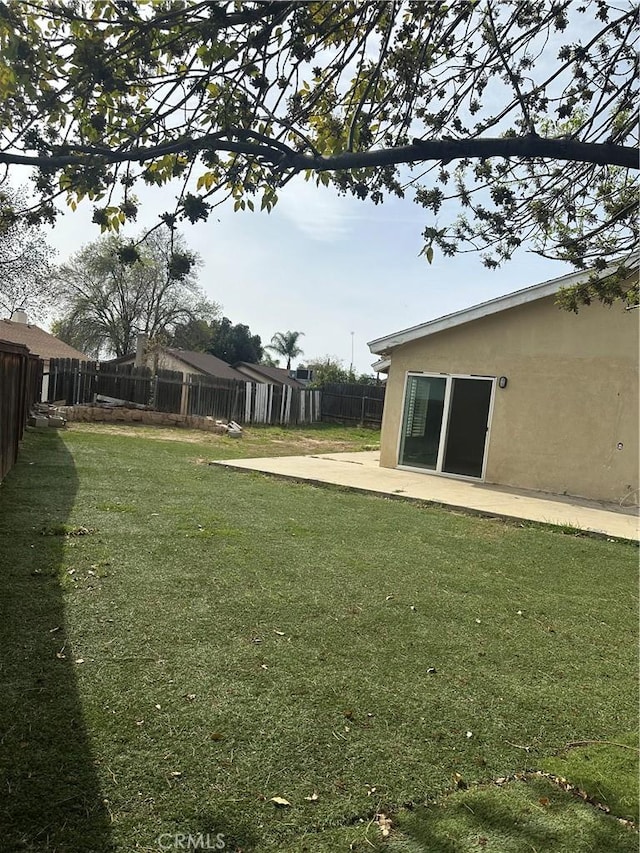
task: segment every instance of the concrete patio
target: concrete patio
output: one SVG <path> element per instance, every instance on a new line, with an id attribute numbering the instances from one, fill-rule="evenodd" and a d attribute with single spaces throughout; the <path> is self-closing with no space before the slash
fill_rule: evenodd
<path id="1" fill-rule="evenodd" d="M 390 498 L 415 500 L 491 517 L 566 526 L 609 537 L 638 541 L 640 534 L 637 508 L 607 505 L 592 501 L 477 483 L 435 475 L 379 467 L 379 451 L 370 451 L 253 459 L 217 460 L 211 464 L 242 470 L 254 471 L 297 481 L 331 485 Z"/>

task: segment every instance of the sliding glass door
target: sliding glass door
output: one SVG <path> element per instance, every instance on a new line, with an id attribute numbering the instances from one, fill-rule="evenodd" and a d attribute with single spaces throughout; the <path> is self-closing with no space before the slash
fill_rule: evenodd
<path id="1" fill-rule="evenodd" d="M 410 375 L 407 379 L 399 455 L 399 465 L 476 478 L 482 478 L 494 380 L 482 377 Z"/>
<path id="2" fill-rule="evenodd" d="M 446 379 L 441 377 L 409 375 L 407 379 L 404 414 L 400 453 L 400 464 L 412 467 L 420 467 L 435 470 L 437 466 L 443 417 L 446 385 Z"/>
<path id="3" fill-rule="evenodd" d="M 478 478 L 482 477 L 483 465 L 493 381 L 485 379 L 455 377 L 451 378 L 451 389 L 447 435 L 442 468 L 443 472 Z"/>

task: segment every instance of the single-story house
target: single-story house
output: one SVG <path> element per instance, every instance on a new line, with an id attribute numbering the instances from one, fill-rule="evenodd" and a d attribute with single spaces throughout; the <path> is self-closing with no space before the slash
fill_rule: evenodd
<path id="1" fill-rule="evenodd" d="M 208 353 L 163 347 L 152 351 L 143 356 L 143 363 L 154 362 L 148 366 L 163 370 L 170 370 L 183 373 L 184 377 L 198 375 L 245 382 L 248 381 L 246 376 L 222 360 Z M 136 354 L 132 353 L 112 360 L 112 364 L 135 364 L 137 358 Z"/>
<path id="2" fill-rule="evenodd" d="M 264 365 L 245 362 L 238 362 L 233 365 L 233 368 L 245 375 L 245 378 L 255 382 L 284 386 L 295 388 L 302 388 L 306 387 L 306 383 L 300 382 L 288 371 L 284 368 L 266 366 Z"/>
<path id="3" fill-rule="evenodd" d="M 28 318 L 26 313 L 22 311 L 14 311 L 11 319 L 0 320 L 0 339 L 13 343 L 25 345 L 32 353 L 39 356 L 43 361 L 43 367 L 42 400 L 48 400 L 49 367 L 50 359 L 55 358 L 67 358 L 88 361 L 88 356 L 36 325 L 28 323 Z"/>
<path id="4" fill-rule="evenodd" d="M 138 346 L 142 348 L 139 356 L 135 353 L 111 360 L 111 364 L 145 364 L 153 369 L 167 370 L 182 372 L 184 383 L 196 381 L 198 376 L 239 381 L 245 383 L 256 383 L 256 398 L 260 401 L 258 405 L 266 408 L 270 406 L 273 394 L 270 385 L 293 388 L 301 388 L 305 386 L 291 378 L 286 370 L 241 362 L 233 366 L 208 353 L 163 347 L 145 350 L 146 342 L 143 335 L 139 337 Z M 188 405 L 188 386 L 183 384 L 180 412 L 185 415 Z"/>
<path id="5" fill-rule="evenodd" d="M 608 307 L 600 303 L 582 307 L 576 315 L 555 305 L 558 290 L 578 283 L 585 275 L 576 273 L 539 284 L 369 342 L 370 351 L 379 357 L 376 367 L 389 371 L 382 427 L 380 465 L 389 467 L 630 505 L 638 504 L 639 472 L 639 411 L 638 370 L 640 310 L 618 304 Z"/>
<path id="6" fill-rule="evenodd" d="M 164 348 L 158 352 L 158 368 L 179 371 L 189 375 L 200 375 L 246 382 L 246 376 L 222 360 L 208 353 L 170 348 Z"/>

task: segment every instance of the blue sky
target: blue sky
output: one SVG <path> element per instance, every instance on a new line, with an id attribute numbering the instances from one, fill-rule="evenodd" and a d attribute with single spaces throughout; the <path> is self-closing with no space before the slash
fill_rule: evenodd
<path id="1" fill-rule="evenodd" d="M 287 185 L 272 213 L 233 212 L 231 204 L 219 207 L 207 223 L 183 224 L 182 230 L 188 246 L 202 256 L 201 284 L 208 297 L 221 305 L 223 313 L 235 323 L 245 323 L 267 343 L 275 332 L 293 330 L 305 332 L 301 342 L 304 353 L 300 360 L 329 355 L 350 364 L 353 331 L 354 366 L 357 372 L 369 372 L 374 359 L 365 342 L 570 271 L 568 265 L 544 260 L 523 250 L 499 271 L 486 270 L 475 253 L 446 259 L 437 253 L 431 266 L 420 256 L 422 228 L 433 223 L 433 216 L 409 200 L 389 199 L 379 206 L 339 195 L 331 188 L 319 187 L 300 178 Z M 48 233 L 49 242 L 57 249 L 59 263 L 99 235 L 99 228 L 91 222 L 92 205 L 83 203 L 75 213 L 67 212 Z M 156 190 L 144 189 L 140 192 L 141 208 L 137 223 L 124 229 L 125 236 L 157 223 L 157 213 L 172 207 L 177 185 Z"/>

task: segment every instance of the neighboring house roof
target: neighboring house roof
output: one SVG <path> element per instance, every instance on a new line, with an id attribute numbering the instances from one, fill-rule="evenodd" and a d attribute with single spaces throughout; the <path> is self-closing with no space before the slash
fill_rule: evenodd
<path id="1" fill-rule="evenodd" d="M 579 271 L 522 289 L 424 323 L 368 342 L 369 349 L 373 354 L 385 355 L 394 348 L 415 340 L 458 326 L 531 302 L 557 294 L 559 290 L 581 283 L 592 271 Z M 602 277 L 613 272 L 615 268 L 611 267 L 602 272 Z M 632 263 L 637 266 L 637 258 Z"/>
<path id="2" fill-rule="evenodd" d="M 101 361 L 102 364 L 112 364 L 114 365 L 121 364 L 134 363 L 136 356 L 135 352 L 110 359 L 102 360 Z"/>
<path id="3" fill-rule="evenodd" d="M 89 360 L 88 356 L 35 325 L 6 319 L 0 321 L 0 339 L 27 346 L 31 352 L 39 356 L 43 359 L 60 358 L 67 358 L 85 361 Z"/>
<path id="4" fill-rule="evenodd" d="M 251 373 L 261 376 L 265 383 L 285 385 L 295 388 L 304 388 L 305 384 L 292 377 L 286 369 L 245 362 L 238 362 L 233 366 L 243 373 L 246 371 L 247 375 Z"/>
<path id="5" fill-rule="evenodd" d="M 236 370 L 227 363 L 211 354 L 197 351 L 189 351 L 176 348 L 163 348 L 162 351 L 182 362 L 187 367 L 204 374 L 221 378 L 246 382 L 249 378 L 244 374 Z M 136 356 L 135 352 L 108 361 L 103 363 L 116 365 L 134 363 Z"/>
<path id="6" fill-rule="evenodd" d="M 165 350 L 175 358 L 203 373 L 225 379 L 232 379 L 245 382 L 247 381 L 247 377 L 222 360 L 208 353 L 170 348 Z"/>

